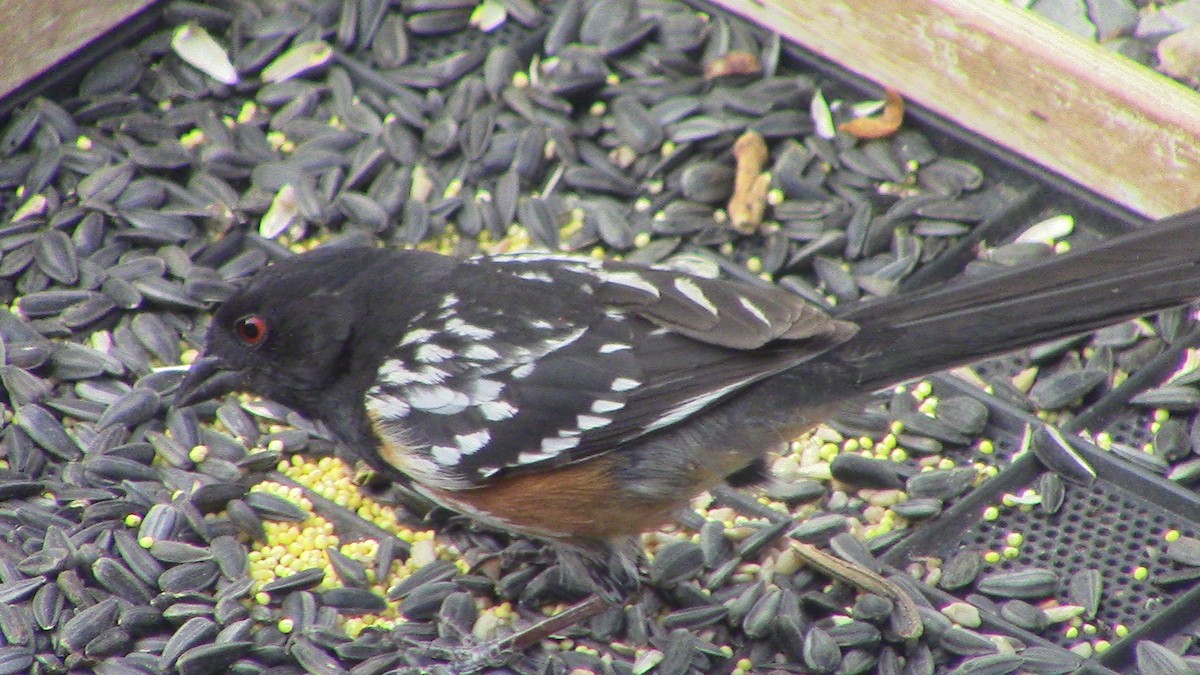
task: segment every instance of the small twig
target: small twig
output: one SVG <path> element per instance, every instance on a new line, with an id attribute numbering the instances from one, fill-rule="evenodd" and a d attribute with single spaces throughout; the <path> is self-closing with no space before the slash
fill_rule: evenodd
<path id="1" fill-rule="evenodd" d="M 907 593 L 893 582 L 863 567 L 850 563 L 823 551 L 812 545 L 794 540 L 790 542 L 793 548 L 807 565 L 830 577 L 864 590 L 890 599 L 895 605 L 892 621 L 897 634 L 904 639 L 915 639 L 923 633 L 923 625 L 915 603 Z"/>
<path id="2" fill-rule="evenodd" d="M 903 121 L 905 108 L 903 100 L 898 92 L 889 88 L 886 91 L 886 101 L 882 110 L 878 115 L 861 117 L 842 123 L 838 129 L 861 139 L 871 139 L 889 136 L 899 129 Z"/>
<path id="3" fill-rule="evenodd" d="M 704 78 L 708 80 L 737 75 L 754 75 L 761 74 L 762 66 L 758 56 L 752 53 L 743 51 L 731 51 L 705 65 Z"/>
<path id="4" fill-rule="evenodd" d="M 549 617 L 533 625 L 497 641 L 498 647 L 520 652 L 565 629 L 576 625 L 594 617 L 608 609 L 612 604 L 596 593 L 559 613 Z"/>
<path id="5" fill-rule="evenodd" d="M 770 184 L 770 174 L 762 172 L 768 158 L 768 149 L 761 134 L 752 130 L 744 133 L 734 144 L 733 153 L 736 160 L 736 168 L 734 190 L 727 206 L 727 210 L 731 225 L 737 230 L 745 234 L 754 233 L 762 223 L 766 206 L 768 189 Z"/>

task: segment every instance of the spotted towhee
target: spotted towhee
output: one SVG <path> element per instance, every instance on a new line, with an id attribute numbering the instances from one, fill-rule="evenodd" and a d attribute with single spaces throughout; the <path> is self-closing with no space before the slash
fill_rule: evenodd
<path id="1" fill-rule="evenodd" d="M 425 252 L 329 247 L 273 265 L 217 309 L 203 356 L 192 367 L 175 400 L 184 406 L 234 390 L 254 391 L 324 422 L 346 445 L 378 469 L 407 482 L 439 504 L 498 528 L 528 534 L 605 561 L 640 533 L 663 523 L 699 493 L 725 482 L 743 486 L 765 478 L 765 455 L 851 401 L 894 383 L 1052 339 L 1079 333 L 1200 297 L 1200 212 L 1190 212 L 1124 237 L 989 277 L 822 311 L 785 290 L 702 277 L 669 268 L 533 253 L 460 260 Z"/>

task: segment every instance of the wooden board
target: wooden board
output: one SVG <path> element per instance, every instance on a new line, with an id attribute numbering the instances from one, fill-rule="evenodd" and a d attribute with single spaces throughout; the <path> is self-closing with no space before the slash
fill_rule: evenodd
<path id="1" fill-rule="evenodd" d="M 153 2 L 153 0 L 0 0 L 0 99 L 44 72 Z"/>
<path id="2" fill-rule="evenodd" d="M 1134 211 L 1150 217 L 1161 217 L 1200 206 L 1200 94 L 1125 58 L 1076 37 L 1036 15 L 995 0 L 713 0 L 718 4 L 746 17 L 823 56 L 885 86 L 893 87 L 908 98 Z"/>

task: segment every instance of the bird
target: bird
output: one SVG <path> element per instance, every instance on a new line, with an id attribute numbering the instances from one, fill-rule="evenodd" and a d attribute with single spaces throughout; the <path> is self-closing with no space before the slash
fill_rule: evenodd
<path id="1" fill-rule="evenodd" d="M 325 424 L 340 442 L 374 469 L 453 511 L 493 528 L 545 541 L 583 561 L 612 601 L 636 588 L 637 536 L 668 522 L 696 496 L 719 486 L 750 487 L 769 479 L 768 455 L 835 413 L 879 390 L 929 374 L 1184 304 L 1200 297 L 1200 209 L 1092 245 L 992 275 L 945 282 L 929 288 L 824 309 L 783 288 L 705 276 L 687 270 L 550 252 L 527 252 L 459 259 L 425 251 L 329 245 L 280 261 L 259 272 L 214 311 L 202 350 L 175 394 L 174 406 L 188 406 L 236 391 L 253 392 Z"/>

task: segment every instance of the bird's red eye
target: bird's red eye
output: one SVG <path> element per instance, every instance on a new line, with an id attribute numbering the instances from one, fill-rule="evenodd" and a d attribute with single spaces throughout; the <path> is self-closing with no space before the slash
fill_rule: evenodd
<path id="1" fill-rule="evenodd" d="M 260 344 L 264 341 L 268 333 L 268 327 L 266 322 L 262 317 L 255 315 L 250 315 L 241 318 L 235 323 L 234 328 L 239 339 L 246 345 L 253 346 Z"/>

